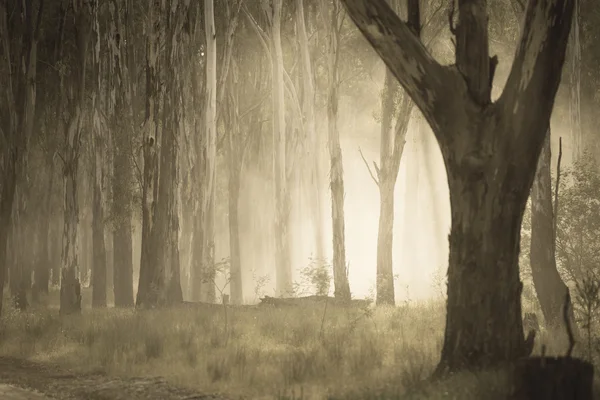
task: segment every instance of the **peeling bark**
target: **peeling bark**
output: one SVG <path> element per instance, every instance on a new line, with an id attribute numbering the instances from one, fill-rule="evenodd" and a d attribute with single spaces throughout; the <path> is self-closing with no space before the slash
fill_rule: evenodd
<path id="1" fill-rule="evenodd" d="M 384 0 L 342 0 L 352 19 L 421 110 L 432 128 L 440 146 L 448 175 L 452 220 L 451 226 L 446 327 L 438 374 L 459 369 L 497 365 L 528 355 L 532 347 L 524 338 L 521 316 L 521 289 L 518 264 L 521 221 L 548 126 L 565 56 L 566 40 L 570 29 L 574 0 L 550 0 L 529 2 L 521 41 L 504 91 L 497 102 L 490 104 L 489 96 L 495 62 L 487 57 L 487 19 L 485 2 L 459 0 L 459 25 L 457 29 L 457 65 L 445 67 L 435 62 L 409 27 L 394 14 Z"/>

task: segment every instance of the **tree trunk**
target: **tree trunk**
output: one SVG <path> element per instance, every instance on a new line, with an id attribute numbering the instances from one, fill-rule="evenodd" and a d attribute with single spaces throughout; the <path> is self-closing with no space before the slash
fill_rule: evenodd
<path id="1" fill-rule="evenodd" d="M 239 224 L 239 205 L 240 189 L 241 183 L 240 179 L 245 140 L 241 132 L 239 124 L 239 112 L 237 95 L 233 87 L 238 85 L 233 73 L 229 83 L 230 99 L 228 106 L 229 112 L 227 157 L 228 161 L 228 212 L 229 234 L 230 264 L 230 284 L 231 304 L 243 304 L 243 283 L 241 259 Z"/>
<path id="2" fill-rule="evenodd" d="M 132 188 L 133 182 L 131 156 L 134 152 L 131 143 L 131 138 L 134 134 L 136 127 L 135 85 L 135 63 L 129 63 L 129 68 L 124 68 L 128 62 L 134 60 L 134 44 L 135 38 L 130 34 L 131 24 L 131 2 L 127 0 L 125 4 L 124 14 L 125 26 L 121 26 L 121 10 L 117 7 L 110 6 L 110 22 L 107 32 L 107 39 L 111 62 L 107 77 L 110 82 L 110 93 L 107 100 L 109 111 L 114 117 L 112 135 L 113 152 L 112 159 L 112 217 L 113 222 L 112 249 L 113 253 L 112 272 L 114 303 L 115 307 L 131 307 L 134 303 L 133 293 L 132 224 Z M 122 32 L 126 33 L 127 43 L 123 46 L 121 38 Z M 131 123 L 121 124 L 122 120 L 131 120 Z"/>
<path id="3" fill-rule="evenodd" d="M 287 222 L 290 211 L 290 202 L 286 176 L 287 166 L 286 160 L 285 113 L 285 106 L 283 72 L 283 56 L 281 42 L 281 22 L 282 0 L 275 0 L 272 2 L 271 27 L 272 98 L 273 124 L 272 122 L 273 134 L 274 189 L 275 201 L 275 222 L 274 226 L 276 282 L 276 292 L 281 296 L 291 293 L 292 289 L 292 275 L 290 255 L 290 247 Z"/>
<path id="4" fill-rule="evenodd" d="M 66 154 L 64 166 L 64 221 L 61 278 L 60 301 L 60 313 L 66 315 L 81 312 L 81 287 L 79 279 L 78 242 L 79 204 L 78 206 L 77 191 L 78 151 L 79 150 L 68 144 L 76 140 L 74 136 L 80 136 L 74 131 L 78 130 L 80 108 L 78 106 L 76 113 L 71 119 L 68 130 Z"/>
<path id="5" fill-rule="evenodd" d="M 142 238 L 139 281 L 136 299 L 136 307 L 155 307 L 158 303 L 159 293 L 165 284 L 159 269 L 157 247 L 158 243 L 155 220 L 155 211 L 157 206 L 158 190 L 158 151 L 156 143 L 159 139 L 160 133 L 159 113 L 160 109 L 160 91 L 157 60 L 159 52 L 161 32 L 155 30 L 155 26 L 160 26 L 160 10 L 155 11 L 153 6 L 149 6 L 146 30 L 146 103 L 144 129 L 143 158 L 144 158 L 142 197 Z"/>
<path id="6" fill-rule="evenodd" d="M 572 18 L 572 27 L 570 34 L 568 48 L 571 60 L 569 64 L 570 74 L 570 113 L 571 133 L 573 141 L 573 159 L 576 160 L 581 156 L 586 145 L 581 126 L 581 57 L 580 26 L 579 22 L 580 14 L 580 2 L 576 1 L 575 8 Z"/>
<path id="7" fill-rule="evenodd" d="M 329 82 L 327 107 L 328 123 L 328 145 L 330 157 L 330 181 L 332 208 L 333 242 L 333 259 L 334 293 L 335 297 L 344 300 L 350 300 L 351 296 L 349 285 L 345 249 L 344 185 L 342 152 L 340 145 L 338 127 L 339 77 L 338 67 L 339 59 L 339 51 L 340 25 L 338 17 L 340 10 L 337 2 L 333 2 L 333 9 L 331 13 L 328 53 Z"/>
<path id="8" fill-rule="evenodd" d="M 195 279 L 200 285 L 201 298 L 207 302 L 213 302 L 215 297 L 214 279 L 215 275 L 214 268 L 214 206 L 216 187 L 216 180 L 217 134 L 216 130 L 217 94 L 217 54 L 216 31 L 214 16 L 214 0 L 204 0 L 204 23 L 206 39 L 206 68 L 205 83 L 206 97 L 204 105 L 205 131 L 205 137 L 202 150 L 204 157 L 201 163 L 204 168 L 203 186 L 204 192 L 201 196 L 203 200 L 201 214 L 203 220 L 202 225 L 202 248 L 201 269 Z"/>
<path id="9" fill-rule="evenodd" d="M 115 150 L 116 154 L 113 159 L 113 212 L 115 216 L 113 238 L 113 282 L 115 307 L 130 307 L 134 305 L 133 290 L 133 260 L 132 225 L 131 172 L 132 168 L 130 159 L 128 142 L 128 138 L 115 137 L 115 141 L 122 140 L 122 142 L 117 144 Z"/>
<path id="10" fill-rule="evenodd" d="M 395 305 L 395 300 L 392 254 L 393 246 L 394 203 L 394 190 L 395 186 L 389 182 L 379 182 L 380 201 L 380 209 L 377 248 L 377 271 L 376 290 L 377 294 L 376 301 L 376 305 Z"/>
<path id="11" fill-rule="evenodd" d="M 398 91 L 398 87 L 391 72 L 386 68 L 382 98 L 381 119 L 380 164 L 382 168 L 378 174 L 378 183 L 380 195 L 380 208 L 377 249 L 376 300 L 376 305 L 395 305 L 393 266 L 393 236 L 394 214 L 394 194 L 397 172 L 392 176 L 388 166 L 394 157 L 392 131 L 392 119 L 394 112 L 394 101 Z"/>
<path id="12" fill-rule="evenodd" d="M 46 192 L 44 196 L 43 210 L 40 218 L 39 249 L 34 275 L 34 284 L 32 291 L 36 293 L 36 297 L 41 293 L 48 294 L 49 288 L 50 270 L 52 263 L 52 252 L 50 236 L 51 234 L 51 223 L 53 220 L 51 211 L 52 195 L 54 187 L 54 162 L 52 157 L 48 154 L 47 159 L 48 182 Z"/>
<path id="13" fill-rule="evenodd" d="M 315 101 L 314 78 L 312 70 L 308 37 L 306 30 L 306 25 L 304 11 L 304 0 L 296 0 L 296 22 L 302 67 L 303 101 L 304 124 L 311 151 L 311 158 L 310 162 L 312 187 L 314 191 L 311 196 L 312 202 L 311 207 L 314 233 L 315 247 L 315 258 L 321 262 L 325 260 L 325 242 L 323 230 L 323 214 L 321 205 L 323 184 L 320 166 L 320 141 L 316 131 L 315 109 Z"/>
<path id="14" fill-rule="evenodd" d="M 519 279 L 518 257 L 522 216 L 535 174 L 537 162 L 547 130 L 561 74 L 574 4 L 574 0 L 554 0 L 529 2 L 521 42 L 517 50 L 503 93 L 496 102 L 491 102 L 491 87 L 497 60 L 489 56 L 487 3 L 459 0 L 459 22 L 454 30 L 456 37 L 456 66 L 442 66 L 433 59 L 410 27 L 396 16 L 384 0 L 342 0 L 351 18 L 423 113 L 436 136 L 445 162 L 449 183 L 452 220 L 451 224 L 446 327 L 438 373 L 465 368 L 476 368 L 506 363 L 528 355 L 534 344 L 524 340 L 521 316 L 521 298 L 522 284 Z"/>
<path id="15" fill-rule="evenodd" d="M 9 274 L 9 284 L 10 292 L 14 307 L 22 312 L 28 308 L 27 293 L 28 288 L 26 275 L 28 270 L 27 265 L 27 251 L 24 244 L 30 242 L 31 238 L 27 236 L 27 222 L 26 217 L 27 207 L 27 203 L 26 195 L 21 185 L 17 185 L 17 192 L 15 196 L 16 203 L 13 210 L 12 227 L 12 238 L 11 242 L 13 255 L 10 266 Z M 21 168 L 22 172 L 25 166 L 24 164 Z"/>
<path id="16" fill-rule="evenodd" d="M 106 295 L 107 287 L 106 272 L 107 274 L 106 263 L 107 259 L 105 242 L 104 209 L 103 191 L 104 183 L 104 144 L 100 132 L 95 129 L 94 146 L 95 159 L 94 172 L 92 211 L 92 252 L 93 256 L 92 269 L 92 307 L 106 307 L 107 303 Z"/>
<path id="17" fill-rule="evenodd" d="M 26 153 L 28 140 L 31 135 L 34 121 L 36 102 L 37 60 L 37 45 L 39 40 L 41 17 L 43 13 L 43 1 L 40 1 L 36 15 L 33 0 L 24 0 L 13 7 L 7 2 L 0 2 L 0 59 L 5 63 L 6 79 L 4 87 L 7 111 L 5 120 L 6 124 L 2 127 L 6 145 L 0 146 L 0 160 L 3 164 L 0 168 L 2 172 L 0 184 L 0 218 L 2 222 L 0 226 L 0 313 L 2 309 L 2 300 L 7 268 L 7 242 L 11 225 L 12 211 L 20 162 Z M 14 32 L 10 31 L 9 22 L 9 18 L 15 18 L 16 24 L 20 29 Z M 21 45 L 15 49 L 12 45 L 11 40 Z M 13 56 L 12 50 L 16 50 Z"/>
<path id="18" fill-rule="evenodd" d="M 557 270 L 555 255 L 555 237 L 553 207 L 552 203 L 551 164 L 550 130 L 549 130 L 540 155 L 531 193 L 532 206 L 531 227 L 530 262 L 534 287 L 548 328 L 556 329 L 564 326 L 562 310 L 568 289 Z"/>

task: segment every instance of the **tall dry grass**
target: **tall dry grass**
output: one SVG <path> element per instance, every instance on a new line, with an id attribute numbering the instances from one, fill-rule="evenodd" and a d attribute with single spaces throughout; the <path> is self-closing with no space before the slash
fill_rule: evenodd
<path id="1" fill-rule="evenodd" d="M 445 311 L 441 300 L 392 308 L 347 309 L 321 306 L 279 309 L 265 307 L 242 309 L 216 307 L 212 309 L 179 308 L 142 311 L 110 309 L 96 310 L 85 308 L 82 315 L 59 318 L 56 307 L 34 307 L 23 313 L 8 308 L 4 313 L 0 327 L 0 354 L 57 363 L 79 371 L 100 370 L 109 374 L 121 376 L 162 376 L 172 383 L 211 392 L 255 398 L 300 399 L 318 398 L 379 399 L 411 398 L 418 399 L 485 399 L 503 398 L 506 386 L 505 377 L 502 373 L 461 374 L 440 382 L 430 383 L 427 379 L 438 361 L 441 348 Z"/>

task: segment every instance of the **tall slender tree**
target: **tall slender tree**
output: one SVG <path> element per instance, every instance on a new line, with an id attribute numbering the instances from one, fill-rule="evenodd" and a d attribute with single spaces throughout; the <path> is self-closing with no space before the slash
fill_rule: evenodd
<path id="1" fill-rule="evenodd" d="M 283 0 L 274 0 L 270 5 L 264 4 L 270 28 L 270 38 L 272 74 L 273 149 L 275 212 L 274 236 L 275 244 L 276 288 L 278 295 L 285 295 L 292 292 L 292 273 L 290 253 L 290 239 L 288 229 L 290 210 L 290 196 L 287 183 L 286 134 L 283 54 L 281 40 L 281 25 Z"/>
<path id="2" fill-rule="evenodd" d="M 84 106 L 86 91 L 86 75 L 88 56 L 88 44 L 91 31 L 92 9 L 98 5 L 94 3 L 87 3 L 82 0 L 73 0 L 72 9 L 76 26 L 76 64 L 73 72 L 75 76 L 67 80 L 61 74 L 61 96 L 66 98 L 68 118 L 65 128 L 63 164 L 64 184 L 64 224 L 62 258 L 60 301 L 60 314 L 69 314 L 81 312 L 81 287 L 79 279 L 80 262 L 79 257 L 79 237 L 78 233 L 79 223 L 78 174 L 84 119 Z"/>
<path id="3" fill-rule="evenodd" d="M 311 171 L 310 176 L 311 184 L 311 207 L 314 233 L 315 247 L 315 256 L 317 260 L 324 260 L 325 256 L 325 242 L 323 228 L 322 196 L 323 186 L 323 181 L 321 172 L 320 141 L 316 128 L 314 76 L 308 36 L 306 26 L 306 20 L 304 11 L 305 5 L 304 0 L 296 0 L 295 6 L 296 8 L 295 20 L 298 37 L 301 61 L 302 81 L 302 108 L 306 135 L 308 139 L 310 152 L 309 161 Z"/>
<path id="4" fill-rule="evenodd" d="M 328 47 L 327 45 L 328 60 L 327 64 L 328 74 L 327 108 L 328 130 L 328 146 L 330 157 L 330 178 L 333 236 L 333 269 L 335 292 L 335 297 L 344 300 L 349 300 L 351 296 L 349 285 L 345 248 L 344 185 L 342 153 L 340 143 L 338 125 L 338 112 L 340 80 L 339 75 L 339 66 L 340 54 L 339 45 L 343 20 L 342 16 L 344 11 L 340 6 L 338 0 L 334 0 L 329 15 Z"/>
<path id="5" fill-rule="evenodd" d="M 100 56 L 101 52 L 101 37 L 98 6 L 93 8 L 92 15 L 92 34 L 93 38 L 92 65 L 92 75 L 93 79 L 92 92 L 92 128 L 93 132 L 92 145 L 94 164 L 92 168 L 93 173 L 92 216 L 93 255 L 92 270 L 92 307 L 106 307 L 107 301 L 106 260 L 105 231 L 105 182 L 107 142 L 105 136 L 108 132 L 102 128 L 99 115 L 101 84 Z"/>

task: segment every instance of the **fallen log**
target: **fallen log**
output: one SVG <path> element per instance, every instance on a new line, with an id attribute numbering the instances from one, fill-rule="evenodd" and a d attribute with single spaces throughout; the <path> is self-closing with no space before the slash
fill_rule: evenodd
<path id="1" fill-rule="evenodd" d="M 363 307 L 367 307 L 371 304 L 371 300 L 361 299 L 353 299 L 349 301 L 340 300 L 334 297 L 313 295 L 312 296 L 296 297 L 290 297 L 286 298 L 282 297 L 274 297 L 266 296 L 260 299 L 259 306 L 286 307 L 306 307 L 313 306 L 317 304 L 323 304 L 327 302 L 330 305 L 335 306 L 356 307 L 358 308 Z"/>

